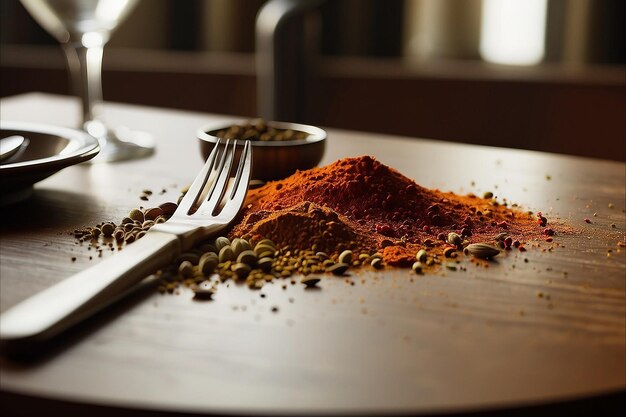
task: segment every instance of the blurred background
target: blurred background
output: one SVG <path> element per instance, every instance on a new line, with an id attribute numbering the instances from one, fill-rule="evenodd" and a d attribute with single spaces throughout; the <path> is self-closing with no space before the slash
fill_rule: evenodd
<path id="1" fill-rule="evenodd" d="M 143 0 L 116 32 L 104 51 L 104 100 L 207 112 L 301 122 L 323 126 L 479 144 L 538 150 L 626 161 L 624 0 L 274 0 Z M 57 42 L 34 22 L 18 0 L 0 0 L 0 95 L 6 96 L 35 91 L 72 95 L 65 60 Z"/>

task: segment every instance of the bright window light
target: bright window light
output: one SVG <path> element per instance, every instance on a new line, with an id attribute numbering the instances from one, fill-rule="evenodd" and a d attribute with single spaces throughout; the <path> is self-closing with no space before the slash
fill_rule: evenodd
<path id="1" fill-rule="evenodd" d="M 547 0 L 483 0 L 480 48 L 480 54 L 484 60 L 495 63 L 517 65 L 531 65 L 539 63 L 544 57 L 547 7 Z"/>

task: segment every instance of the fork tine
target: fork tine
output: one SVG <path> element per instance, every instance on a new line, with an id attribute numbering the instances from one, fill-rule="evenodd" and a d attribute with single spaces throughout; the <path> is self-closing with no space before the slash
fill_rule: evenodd
<path id="1" fill-rule="evenodd" d="M 252 148 L 249 141 L 246 141 L 240 159 L 236 176 L 233 183 L 233 188 L 229 199 L 226 203 L 222 211 L 235 215 L 239 211 L 245 199 L 252 170 Z"/>
<path id="2" fill-rule="evenodd" d="M 177 214 L 187 214 L 196 200 L 200 195 L 205 186 L 208 179 L 214 167 L 216 158 L 223 141 L 219 138 L 218 140 L 202 169 L 198 174 L 176 210 Z M 228 146 L 228 140 L 226 143 L 226 149 Z"/>
<path id="3" fill-rule="evenodd" d="M 230 197 L 231 201 L 235 196 L 237 190 L 240 190 L 239 185 L 242 179 L 245 178 L 246 186 L 249 181 L 251 170 L 251 150 L 250 141 L 246 141 L 240 159 L 236 175 L 233 184 L 233 186 Z M 244 173 L 244 169 L 248 170 Z"/>
<path id="4" fill-rule="evenodd" d="M 203 202 L 199 209 L 203 212 L 213 213 L 222 199 L 227 188 L 234 159 L 237 144 L 237 140 L 235 140 L 232 147 L 232 151 L 229 152 L 228 142 L 218 168 L 219 176 L 213 183 L 210 191 L 205 202 Z"/>

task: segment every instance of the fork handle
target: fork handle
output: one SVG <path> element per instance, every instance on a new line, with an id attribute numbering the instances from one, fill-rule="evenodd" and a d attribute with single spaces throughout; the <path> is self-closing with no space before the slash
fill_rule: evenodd
<path id="1" fill-rule="evenodd" d="M 83 271 L 76 274 L 40 292 L 16 305 L 0 315 L 0 340 L 1 344 L 35 341 L 50 338 L 100 310 L 112 302 L 121 294 L 160 268 L 172 262 L 180 252 L 180 242 L 176 236 L 168 233 L 150 231 L 141 239 L 126 247 L 120 252 Z"/>

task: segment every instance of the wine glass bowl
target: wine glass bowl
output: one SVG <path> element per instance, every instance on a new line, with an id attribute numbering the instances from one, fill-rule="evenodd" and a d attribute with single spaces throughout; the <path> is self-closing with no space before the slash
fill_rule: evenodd
<path id="1" fill-rule="evenodd" d="M 82 109 L 82 129 L 98 139 L 102 151 L 93 161 L 108 162 L 138 158 L 148 156 L 154 152 L 154 142 L 148 133 L 130 131 L 124 128 L 110 129 L 102 119 L 102 87 L 101 80 L 103 48 L 110 38 L 111 34 L 122 20 L 131 12 L 139 0 L 20 0 L 25 7 L 38 23 L 60 42 L 65 53 L 74 87 L 81 99 Z"/>

